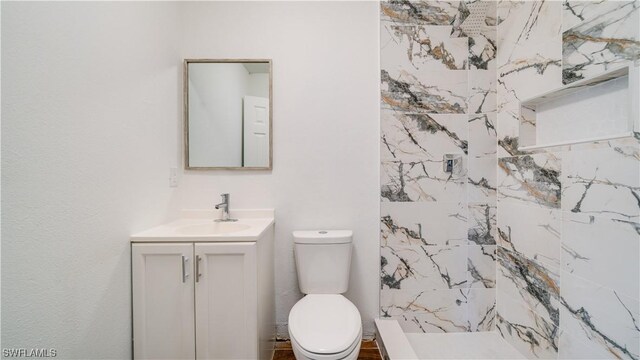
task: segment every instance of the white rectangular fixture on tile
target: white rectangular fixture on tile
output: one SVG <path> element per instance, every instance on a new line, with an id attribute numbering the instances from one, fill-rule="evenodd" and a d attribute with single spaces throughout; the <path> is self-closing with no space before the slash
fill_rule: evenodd
<path id="1" fill-rule="evenodd" d="M 519 150 L 524 151 L 559 146 L 629 137 L 634 136 L 634 129 L 638 129 L 638 109 L 639 85 L 638 68 L 631 65 L 616 68 L 594 77 L 577 81 L 528 99 L 521 101 L 519 119 Z"/>

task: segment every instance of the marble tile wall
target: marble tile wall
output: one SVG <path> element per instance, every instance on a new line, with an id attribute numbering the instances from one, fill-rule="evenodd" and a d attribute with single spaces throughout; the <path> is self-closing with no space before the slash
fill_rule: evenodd
<path id="1" fill-rule="evenodd" d="M 497 135 L 496 70 L 497 54 L 496 3 L 491 1 L 415 1 L 392 0 L 381 2 L 381 307 L 381 316 L 397 319 L 406 332 L 441 332 L 490 331 L 495 329 L 497 213 L 496 192 Z M 464 161 L 463 171 L 454 175 L 443 171 L 444 154 L 459 154 Z"/>
<path id="2" fill-rule="evenodd" d="M 640 52 L 638 1 L 499 1 L 497 5 L 497 132 L 498 136 L 497 197 L 497 300 L 496 327 L 503 337 L 529 358 L 559 359 L 640 359 L 640 147 L 636 138 L 549 149 L 532 153 L 518 151 L 518 108 L 520 100 L 636 60 Z"/>

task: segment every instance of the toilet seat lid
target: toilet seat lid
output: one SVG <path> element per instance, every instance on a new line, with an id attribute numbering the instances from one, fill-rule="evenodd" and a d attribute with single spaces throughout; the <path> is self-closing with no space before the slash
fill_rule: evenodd
<path id="1" fill-rule="evenodd" d="M 356 306 L 343 296 L 338 294 L 309 294 L 295 304 L 289 315 L 289 328 L 290 334 L 302 348 L 309 352 L 320 354 L 329 354 L 342 352 L 349 348 L 357 339 L 361 330 L 361 317 Z"/>

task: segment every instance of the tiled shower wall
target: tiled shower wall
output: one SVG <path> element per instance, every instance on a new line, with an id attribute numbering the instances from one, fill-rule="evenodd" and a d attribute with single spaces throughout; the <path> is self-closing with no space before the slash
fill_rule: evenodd
<path id="1" fill-rule="evenodd" d="M 496 100 L 496 2 L 424 1 L 420 2 L 390 1 L 381 3 L 381 310 L 381 316 L 397 319 L 406 332 L 440 332 L 489 331 L 495 329 L 496 223 L 496 151 L 497 147 Z M 458 174 L 443 172 L 444 154 L 459 154 L 464 164 Z"/>
<path id="2" fill-rule="evenodd" d="M 381 3 L 381 316 L 397 319 L 408 332 L 442 332 L 496 330 L 529 358 L 640 358 L 640 133 L 627 139 L 552 148 L 525 153 L 518 150 L 518 102 L 581 78 L 587 78 L 638 59 L 638 1 L 499 1 L 478 7 L 477 2 L 390 1 Z M 459 175 L 442 172 L 442 155 L 461 154 L 466 165 Z M 579 126 L 581 119 L 569 119 Z"/>
<path id="3" fill-rule="evenodd" d="M 593 76 L 637 58 L 640 48 L 638 41 L 638 1 L 532 1 L 522 2 L 502 1 L 497 4 L 497 59 L 498 201 L 497 329 L 508 341 L 529 358 L 594 359 L 614 358 L 635 359 L 640 358 L 640 150 L 636 138 L 547 149 L 543 151 L 525 153 L 518 151 L 518 111 L 519 101 L 579 79 Z M 612 106 L 609 116 L 615 116 L 622 109 Z M 568 119 L 580 127 L 580 119 Z"/>

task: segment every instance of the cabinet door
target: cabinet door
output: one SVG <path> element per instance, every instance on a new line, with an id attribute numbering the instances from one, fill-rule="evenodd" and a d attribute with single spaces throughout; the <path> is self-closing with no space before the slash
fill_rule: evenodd
<path id="1" fill-rule="evenodd" d="M 193 244 L 132 244 L 133 317 L 134 359 L 195 359 L 194 309 L 193 256 Z"/>
<path id="2" fill-rule="evenodd" d="M 195 244 L 196 266 L 196 347 L 197 359 L 257 359 L 257 298 L 256 243 L 217 243 Z"/>

